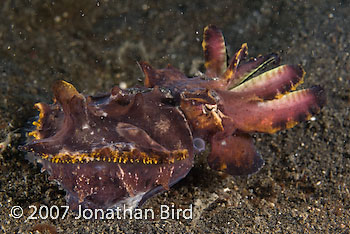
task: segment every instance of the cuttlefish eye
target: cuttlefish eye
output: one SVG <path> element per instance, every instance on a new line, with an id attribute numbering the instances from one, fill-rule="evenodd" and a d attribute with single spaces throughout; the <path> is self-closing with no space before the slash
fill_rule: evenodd
<path id="1" fill-rule="evenodd" d="M 205 141 L 203 139 L 199 138 L 194 138 L 193 140 L 193 144 L 194 148 L 197 152 L 201 152 L 205 150 Z"/>

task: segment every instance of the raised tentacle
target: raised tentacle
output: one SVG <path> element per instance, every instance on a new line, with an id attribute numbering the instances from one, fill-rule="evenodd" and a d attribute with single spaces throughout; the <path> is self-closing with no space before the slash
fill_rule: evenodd
<path id="1" fill-rule="evenodd" d="M 230 63 L 226 70 L 222 75 L 221 77 L 220 77 L 225 84 L 229 87 L 236 83 L 236 75 L 238 67 L 241 61 L 247 56 L 248 52 L 248 48 L 246 43 L 244 43 L 239 50 L 230 61 Z"/>
<path id="2" fill-rule="evenodd" d="M 213 25 L 208 25 L 204 30 L 202 46 L 204 53 L 205 60 L 206 76 L 209 77 L 217 77 L 221 75 L 225 70 L 227 66 L 227 59 L 225 43 L 224 38 L 221 31 L 217 27 Z"/>

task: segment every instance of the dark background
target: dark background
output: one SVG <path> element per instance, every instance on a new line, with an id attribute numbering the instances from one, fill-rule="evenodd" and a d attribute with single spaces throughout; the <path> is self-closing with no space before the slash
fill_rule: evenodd
<path id="1" fill-rule="evenodd" d="M 0 9 L 0 121 L 0 229 L 6 233 L 26 233 L 31 230 L 47 228 L 36 224 L 47 224 L 61 232 L 71 233 L 134 232 L 200 232 L 226 233 L 237 232 L 334 232 L 349 233 L 350 213 L 350 150 L 349 135 L 350 79 L 349 75 L 350 7 L 348 1 L 280 1 L 266 0 L 244 1 L 123 1 L 82 1 L 2 0 Z M 255 135 L 256 146 L 264 157 L 266 164 L 261 171 L 249 177 L 232 177 L 223 175 L 208 169 L 203 155 L 199 156 L 195 167 L 188 176 L 169 191 L 151 198 L 143 207 L 158 210 L 161 204 L 183 208 L 194 205 L 194 220 L 75 220 L 71 212 L 65 220 L 35 220 L 15 219 L 9 216 L 11 207 L 18 204 L 24 208 L 24 216 L 28 218 L 30 205 L 65 205 L 64 193 L 55 182 L 49 182 L 47 173 L 40 173 L 40 166 L 29 163 L 17 148 L 23 141 L 21 134 L 31 118 L 37 114 L 32 105 L 38 101 L 50 103 L 52 98 L 51 85 L 56 79 L 65 79 L 82 92 L 90 95 L 109 91 L 115 85 L 124 82 L 129 86 L 140 84 L 141 72 L 135 61 L 147 61 L 159 69 L 170 63 L 190 76 L 199 70 L 203 70 L 203 58 L 201 44 L 203 28 L 209 24 L 216 24 L 223 32 L 231 56 L 244 42 L 248 43 L 250 56 L 275 52 L 281 55 L 282 63 L 301 64 L 307 73 L 303 87 L 319 84 L 327 90 L 328 104 L 315 119 L 274 135 L 260 134 Z"/>

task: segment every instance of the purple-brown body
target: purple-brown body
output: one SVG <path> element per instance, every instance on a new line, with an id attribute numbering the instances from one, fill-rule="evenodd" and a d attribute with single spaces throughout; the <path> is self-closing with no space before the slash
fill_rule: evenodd
<path id="1" fill-rule="evenodd" d="M 203 150 L 206 142 L 210 143 L 210 153 L 208 157 L 208 163 L 211 168 L 233 175 L 248 175 L 256 172 L 263 166 L 263 160 L 255 149 L 250 133 L 256 132 L 273 133 L 279 130 L 289 128 L 317 113 L 325 102 L 325 96 L 322 88 L 315 86 L 309 89 L 292 92 L 303 80 L 304 72 L 300 66 L 283 65 L 254 77 L 255 73 L 271 63 L 278 63 L 278 57 L 274 54 L 263 56 L 246 61 L 247 51 L 246 43 L 228 62 L 223 37 L 219 29 L 210 24 L 204 31 L 203 47 L 205 58 L 206 73 L 197 77 L 189 78 L 173 67 L 157 70 L 144 62 L 139 64 L 145 74 L 145 87 L 124 90 L 114 87 L 110 93 L 95 97 L 81 95 L 71 84 L 64 81 L 57 81 L 53 87 L 54 103 L 50 105 L 43 103 L 35 104 L 40 112 L 36 130 L 29 134 L 35 138 L 23 148 L 33 152 L 36 158 L 50 174 L 50 178 L 59 182 L 67 192 L 68 201 L 74 209 L 79 205 L 91 208 L 106 208 L 118 206 L 136 207 L 152 195 L 170 187 L 185 176 L 193 166 L 194 153 Z"/>

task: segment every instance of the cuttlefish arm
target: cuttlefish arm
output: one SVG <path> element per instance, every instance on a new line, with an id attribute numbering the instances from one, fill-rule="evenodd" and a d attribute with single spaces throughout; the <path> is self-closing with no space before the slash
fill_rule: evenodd
<path id="1" fill-rule="evenodd" d="M 247 81 L 230 90 L 234 93 L 238 94 L 243 97 L 254 97 L 266 100 L 282 97 L 282 95 L 295 90 L 297 86 L 303 83 L 305 73 L 301 66 L 295 65 L 282 65 L 259 75 Z"/>
<path id="2" fill-rule="evenodd" d="M 202 46 L 204 54 L 205 61 L 206 75 L 208 77 L 218 77 L 223 74 L 227 67 L 227 59 L 226 48 L 224 38 L 221 31 L 217 27 L 213 25 L 209 25 L 204 29 Z"/>
<path id="3" fill-rule="evenodd" d="M 260 155 L 256 150 L 254 146 L 253 141 L 250 135 L 246 133 L 237 133 L 223 137 L 224 134 L 218 132 L 211 140 L 211 152 L 208 158 L 208 163 L 211 168 L 215 170 L 222 171 L 231 175 L 247 175 L 252 174 L 258 171 L 264 164 L 264 162 Z"/>
<path id="4" fill-rule="evenodd" d="M 240 130 L 246 132 L 253 132 L 274 133 L 277 131 L 294 127 L 298 123 L 310 119 L 312 115 L 317 114 L 326 101 L 324 90 L 318 86 L 314 86 L 313 88 L 296 91 L 284 95 L 280 98 L 271 100 L 263 101 L 254 98 L 250 99 L 225 91 L 220 92 L 220 96 L 222 99 L 222 107 L 223 111 L 232 121 L 235 127 Z"/>

